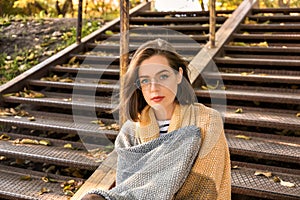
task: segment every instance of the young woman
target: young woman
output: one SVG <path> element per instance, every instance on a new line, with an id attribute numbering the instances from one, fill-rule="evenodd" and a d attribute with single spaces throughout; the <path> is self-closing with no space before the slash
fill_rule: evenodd
<path id="1" fill-rule="evenodd" d="M 228 147 L 224 133 L 222 120 L 218 112 L 201 104 L 196 102 L 194 91 L 189 81 L 187 70 L 188 63 L 181 57 L 169 43 L 161 39 L 157 39 L 144 44 L 135 52 L 126 75 L 126 82 L 124 92 L 124 103 L 127 120 L 124 124 L 116 140 L 116 150 L 118 154 L 117 186 L 111 191 L 92 190 L 84 199 L 163 199 L 220 199 L 229 200 L 231 196 L 230 167 L 230 160 Z"/>

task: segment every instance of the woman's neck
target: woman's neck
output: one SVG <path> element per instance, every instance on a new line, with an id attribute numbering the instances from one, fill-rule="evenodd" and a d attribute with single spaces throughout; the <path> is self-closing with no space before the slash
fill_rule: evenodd
<path id="1" fill-rule="evenodd" d="M 155 109 L 154 107 L 154 111 L 156 119 L 161 121 L 162 120 L 171 120 L 174 110 L 176 106 L 176 103 L 175 102 L 172 104 L 167 108 L 161 109 L 162 108 L 157 108 Z"/>

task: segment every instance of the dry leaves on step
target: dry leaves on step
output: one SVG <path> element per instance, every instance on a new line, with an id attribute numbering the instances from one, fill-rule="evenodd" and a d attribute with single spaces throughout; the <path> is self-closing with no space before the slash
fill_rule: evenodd
<path id="1" fill-rule="evenodd" d="M 51 190 L 45 187 L 42 187 L 39 193 L 39 195 L 43 195 L 45 193 L 50 193 L 51 191 Z"/>
<path id="2" fill-rule="evenodd" d="M 254 174 L 254 175 L 259 176 L 264 176 L 268 178 L 271 178 L 272 176 L 274 177 L 270 180 L 273 180 L 275 183 L 278 182 L 283 186 L 288 187 L 295 187 L 295 184 L 287 181 L 283 181 L 280 177 L 276 176 L 273 176 L 272 172 L 266 171 L 256 171 Z"/>
<path id="3" fill-rule="evenodd" d="M 274 182 L 281 182 L 279 183 L 283 186 L 290 187 L 295 187 L 295 184 L 287 181 L 283 181 L 282 179 L 277 176 L 274 176 L 273 179 Z"/>
<path id="4" fill-rule="evenodd" d="M 42 98 L 46 96 L 44 94 L 33 90 L 29 90 L 25 88 L 23 89 L 25 90 L 14 93 L 11 93 L 5 94 L 2 96 L 7 97 L 13 96 L 17 97 L 32 98 Z"/>
<path id="5" fill-rule="evenodd" d="M 235 111 L 235 113 L 243 113 L 243 109 L 241 108 L 237 108 Z"/>
<path id="6" fill-rule="evenodd" d="M 251 140 L 252 138 L 248 136 L 242 135 L 236 135 L 235 138 L 247 140 Z"/>

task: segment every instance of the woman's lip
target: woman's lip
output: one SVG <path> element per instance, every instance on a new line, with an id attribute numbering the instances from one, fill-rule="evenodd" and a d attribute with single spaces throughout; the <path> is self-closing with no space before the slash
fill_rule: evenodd
<path id="1" fill-rule="evenodd" d="M 163 100 L 164 96 L 156 96 L 150 99 L 155 102 L 159 102 Z"/>

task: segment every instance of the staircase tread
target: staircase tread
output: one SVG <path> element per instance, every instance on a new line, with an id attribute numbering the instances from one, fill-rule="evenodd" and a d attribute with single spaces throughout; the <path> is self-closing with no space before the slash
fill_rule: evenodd
<path id="1" fill-rule="evenodd" d="M 203 96 L 203 95 L 207 96 L 216 97 L 222 95 L 228 99 L 237 99 L 250 100 L 254 101 L 258 100 L 277 103 L 295 103 L 300 104 L 300 90 L 292 89 L 269 88 L 260 87 L 242 86 L 228 86 L 227 85 L 226 90 L 215 89 L 217 90 L 209 90 L 195 89 L 195 94 L 198 95 Z"/>
<path id="2" fill-rule="evenodd" d="M 258 108 L 242 106 L 234 106 L 228 105 L 226 107 L 226 111 L 220 111 L 223 116 L 225 116 L 225 122 L 229 124 L 235 124 L 253 126 L 259 127 L 276 128 L 280 129 L 299 130 L 300 128 L 300 118 L 296 116 L 297 111 L 286 110 L 274 109 Z M 242 108 L 244 112 L 240 113 L 236 113 L 237 108 Z M 214 106 L 218 111 L 218 104 Z"/>
<path id="3" fill-rule="evenodd" d="M 233 134 L 225 131 L 227 140 L 231 153 L 237 154 L 245 156 L 251 156 L 286 162 L 300 163 L 300 138 L 295 137 L 293 141 L 280 139 L 272 137 L 268 134 L 262 135 L 264 134 L 257 134 L 253 136 L 251 135 L 245 134 L 241 131 L 239 132 L 237 131 Z M 240 139 L 236 137 L 238 135 L 244 135 L 250 137 L 248 140 L 244 139 Z"/>
<path id="4" fill-rule="evenodd" d="M 90 95 L 79 95 L 63 93 L 51 92 L 41 92 L 46 96 L 42 98 L 36 98 L 14 97 L 16 96 L 3 97 L 3 100 L 6 102 L 23 103 L 48 106 L 67 108 L 67 107 L 72 108 L 72 106 L 79 107 L 93 108 L 102 109 L 106 109 L 110 110 L 115 108 L 115 105 L 112 105 L 111 101 L 111 97 L 101 97 L 97 96 L 93 98 L 92 99 Z"/>
<path id="5" fill-rule="evenodd" d="M 71 166 L 83 169 L 96 170 L 100 163 L 91 155 L 89 155 L 87 151 L 83 150 L 75 150 L 64 148 L 62 144 L 62 146 L 50 146 L 27 144 L 14 144 L 13 140 L 5 141 L 0 140 L 0 155 L 7 156 L 17 158 L 45 163 L 61 165 L 66 166 Z M 24 135 L 17 138 L 20 139 L 29 138 Z M 65 142 L 66 145 L 69 142 Z"/>
<path id="6" fill-rule="evenodd" d="M 92 83 L 84 82 L 86 83 L 81 83 L 75 82 L 71 83 L 61 82 L 50 81 L 36 80 L 28 80 L 28 84 L 32 85 L 50 87 L 58 87 L 72 89 L 80 90 L 81 89 L 86 89 L 93 90 L 97 89 L 97 90 L 101 89 L 106 90 L 117 90 L 119 89 L 119 85 L 115 82 L 115 84 L 112 83 L 114 82 L 102 84 Z"/>
<path id="7" fill-rule="evenodd" d="M 56 199 L 66 200 L 70 198 L 64 194 L 63 190 L 60 185 L 62 183 L 46 183 L 40 179 L 48 175 L 45 173 L 38 172 L 25 169 L 22 169 L 14 167 L 8 167 L 0 164 L 0 195 L 8 197 L 10 199 L 23 199 L 38 200 L 36 199 L 45 200 L 58 200 Z M 50 177 L 60 181 L 66 181 L 70 180 L 70 177 L 59 176 L 55 175 L 51 175 Z M 51 192 L 40 195 L 39 193 L 43 187 L 48 188 Z M 26 176 L 30 175 L 32 180 L 28 181 L 21 180 L 20 178 Z"/>
<path id="8" fill-rule="evenodd" d="M 223 63 L 238 64 L 242 64 L 261 65 L 280 65 L 295 66 L 299 66 L 300 62 L 300 60 L 281 59 L 269 59 L 263 58 L 265 59 L 253 58 L 229 58 L 221 57 L 217 57 L 213 60 L 217 63 Z"/>
<path id="9" fill-rule="evenodd" d="M 82 116 L 77 116 L 77 113 L 69 114 L 54 113 L 39 111 L 32 111 L 32 110 L 27 112 L 36 119 L 34 121 L 30 121 L 27 117 L 19 117 L 17 118 L 13 116 L 0 116 L 0 123 L 4 124 L 8 124 L 19 127 L 24 127 L 33 129 L 58 131 L 62 133 L 73 133 L 80 134 L 80 136 L 91 136 L 95 137 L 100 138 L 110 137 L 115 138 L 117 134 L 117 131 L 111 130 L 100 130 L 100 126 L 91 122 L 99 119 L 87 115 L 91 114 L 88 112 L 86 113 L 87 117 L 83 117 L 85 113 L 81 112 Z M 112 123 L 117 123 L 113 121 L 115 120 L 101 119 L 105 123 L 111 124 Z"/>
<path id="10" fill-rule="evenodd" d="M 272 74 L 268 74 L 268 71 L 267 71 L 257 74 L 253 73 L 253 74 L 242 75 L 243 72 L 238 73 L 232 72 L 204 72 L 202 76 L 209 78 L 213 77 L 218 78 L 222 77 L 223 80 L 233 80 L 248 81 L 267 82 L 272 82 L 277 83 L 275 82 L 282 83 L 287 83 L 300 84 L 300 74 L 298 75 L 288 75 Z M 244 72 L 248 73 L 246 71 L 246 70 Z M 298 72 L 294 72 L 295 74 Z"/>
<path id="11" fill-rule="evenodd" d="M 246 192 L 257 193 L 260 195 L 267 196 L 273 198 L 296 199 L 298 199 L 300 195 L 299 184 L 300 186 L 300 175 L 289 173 L 285 173 L 279 172 L 275 169 L 267 166 L 253 165 L 248 168 L 246 163 L 243 167 L 240 162 L 232 162 L 232 166 L 238 166 L 238 169 L 231 169 L 231 174 L 232 190 L 235 192 L 239 192 L 239 190 L 244 190 L 243 192 L 244 194 L 246 189 L 248 191 Z M 282 186 L 279 182 L 275 182 L 266 177 L 262 176 L 255 176 L 254 174 L 257 170 L 259 171 L 266 170 L 272 172 L 273 175 L 278 177 L 285 181 L 287 181 L 295 184 L 295 187 L 290 187 Z"/>

